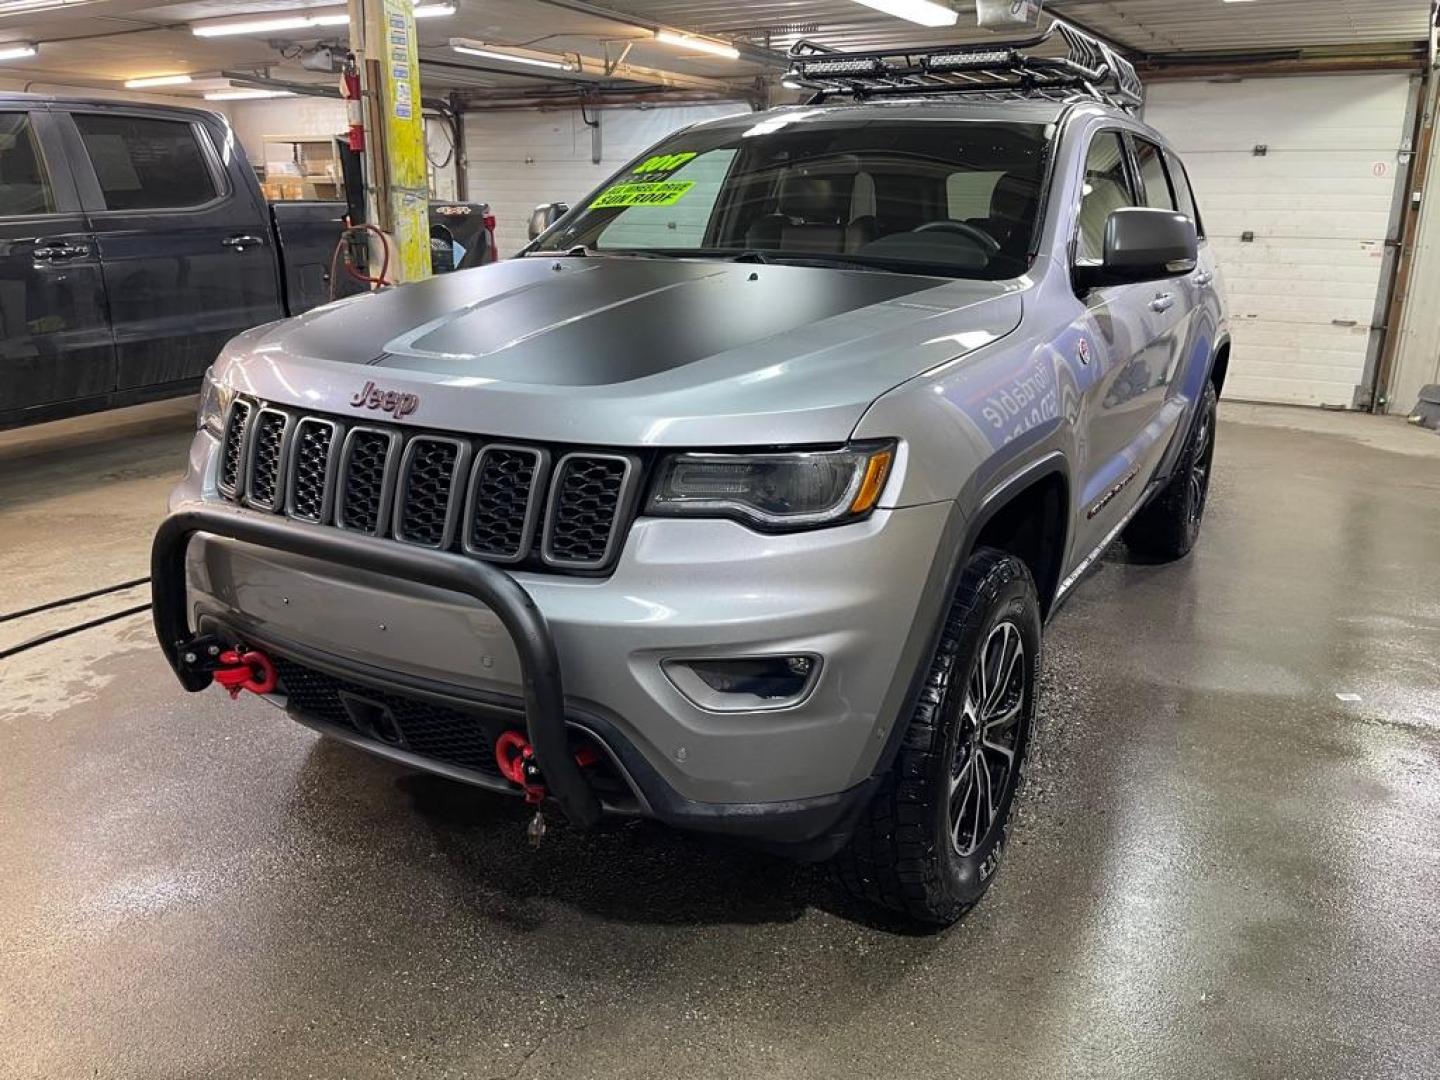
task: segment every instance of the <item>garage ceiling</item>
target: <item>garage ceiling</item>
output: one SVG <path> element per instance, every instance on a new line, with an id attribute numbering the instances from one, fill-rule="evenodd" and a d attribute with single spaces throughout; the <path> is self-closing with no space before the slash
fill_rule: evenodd
<path id="1" fill-rule="evenodd" d="M 1215 0 L 1049 0 L 1044 10 L 1076 21 L 1122 45 L 1141 52 L 1206 51 L 1420 41 L 1426 39 L 1431 0 L 1252 0 L 1244 3 Z M 991 39 L 996 35 L 976 27 L 968 0 L 955 3 L 962 17 L 956 26 L 932 32 L 847 0 L 796 2 L 792 0 L 749 0 L 739 3 L 716 0 L 619 0 L 611 6 L 648 18 L 662 19 L 702 32 L 770 43 L 777 48 L 786 48 L 798 37 L 811 37 L 827 45 L 844 48 Z"/>
<path id="2" fill-rule="evenodd" d="M 658 46 L 649 35 L 655 24 L 725 38 L 747 46 L 782 51 L 804 36 L 841 49 L 991 39 L 993 34 L 975 27 L 968 0 L 954 0 L 962 15 L 958 26 L 931 31 L 847 0 L 606 0 L 603 9 L 582 0 L 453 0 L 460 8 L 454 16 L 421 21 L 419 26 L 426 94 L 441 94 L 451 89 L 537 87 L 553 82 L 553 76 L 495 67 L 451 52 L 447 39 L 461 37 L 613 59 L 628 43 L 630 63 L 740 84 L 775 68 L 751 52 L 738 62 Z M 334 77 L 304 72 L 293 58 L 296 46 L 321 40 L 316 30 L 211 39 L 193 37 L 186 24 L 201 19 L 315 7 L 316 0 L 57 0 L 51 10 L 4 15 L 8 0 L 0 0 L 0 41 L 39 41 L 40 55 L 0 65 L 0 76 L 18 79 L 41 91 L 82 87 L 117 90 L 126 78 L 175 73 L 216 76 L 224 69 L 264 72 L 280 78 L 333 85 Z M 1139 53 L 1158 54 L 1409 44 L 1427 39 L 1431 0 L 1050 0 L 1045 10 L 1074 21 Z M 194 87 L 174 91 L 199 97 Z"/>

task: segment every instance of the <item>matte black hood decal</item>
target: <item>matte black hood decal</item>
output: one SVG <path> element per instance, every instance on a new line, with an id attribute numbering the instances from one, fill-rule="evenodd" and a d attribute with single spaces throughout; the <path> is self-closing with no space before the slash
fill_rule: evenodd
<path id="1" fill-rule="evenodd" d="M 594 386 L 622 383 L 662 373 L 832 317 L 938 286 L 942 281 L 922 276 L 826 269 L 617 258 L 589 261 L 563 260 L 551 281 L 481 299 L 421 326 L 388 343 L 386 353 L 375 362 L 386 368 L 468 376 L 539 385 Z"/>

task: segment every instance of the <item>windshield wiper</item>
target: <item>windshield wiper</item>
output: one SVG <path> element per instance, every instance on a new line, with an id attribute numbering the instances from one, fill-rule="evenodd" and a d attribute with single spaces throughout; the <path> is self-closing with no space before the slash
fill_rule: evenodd
<path id="1" fill-rule="evenodd" d="M 631 258 L 654 259 L 670 257 L 668 254 L 652 251 L 633 249 L 596 249 L 580 244 L 562 250 L 556 249 L 537 249 L 527 253 L 527 257 L 574 258 Z"/>

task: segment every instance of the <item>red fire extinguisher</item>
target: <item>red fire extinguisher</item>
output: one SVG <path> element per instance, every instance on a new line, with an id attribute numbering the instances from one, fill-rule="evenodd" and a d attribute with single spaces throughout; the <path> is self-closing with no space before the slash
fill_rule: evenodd
<path id="1" fill-rule="evenodd" d="M 348 53 L 340 82 L 341 97 L 346 100 L 348 129 L 348 146 L 354 152 L 363 152 L 365 148 L 364 122 L 360 78 L 356 59 L 353 53 Z"/>

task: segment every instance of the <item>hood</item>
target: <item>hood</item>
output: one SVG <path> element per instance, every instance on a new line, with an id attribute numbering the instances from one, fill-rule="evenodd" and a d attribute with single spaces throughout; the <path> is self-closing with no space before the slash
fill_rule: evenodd
<path id="1" fill-rule="evenodd" d="M 386 292 L 355 297 L 247 333 L 228 345 L 218 373 L 228 384 L 263 398 L 341 415 L 371 415 L 366 408 L 407 395 L 399 422 L 423 427 L 534 440 L 627 446 L 712 446 L 844 441 L 872 400 L 909 378 L 1008 334 L 1020 323 L 1021 304 L 1016 285 L 865 271 L 675 259 L 529 257 L 448 275 Z"/>

